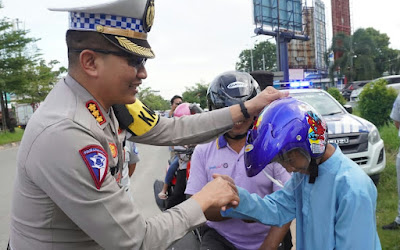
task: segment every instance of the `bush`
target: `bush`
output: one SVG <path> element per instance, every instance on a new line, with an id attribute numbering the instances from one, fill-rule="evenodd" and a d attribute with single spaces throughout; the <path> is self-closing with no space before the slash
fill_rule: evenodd
<path id="1" fill-rule="evenodd" d="M 358 107 L 360 111 L 360 115 L 374 124 L 378 127 L 380 127 L 390 122 L 390 114 L 392 107 L 397 95 L 397 93 L 394 89 L 386 87 L 387 82 L 382 79 L 366 84 L 359 97 Z"/>
<path id="2" fill-rule="evenodd" d="M 346 100 L 345 99 L 337 88 L 331 87 L 333 88 L 329 88 L 327 92 L 331 95 L 342 105 L 346 104 Z"/>

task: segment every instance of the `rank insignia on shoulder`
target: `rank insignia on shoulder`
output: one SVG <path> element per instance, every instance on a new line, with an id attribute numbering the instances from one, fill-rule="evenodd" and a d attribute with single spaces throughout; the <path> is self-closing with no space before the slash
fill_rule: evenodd
<path id="1" fill-rule="evenodd" d="M 91 100 L 86 103 L 86 106 L 89 111 L 100 125 L 104 124 L 106 121 L 106 120 L 96 102 L 92 100 Z"/>
<path id="2" fill-rule="evenodd" d="M 108 156 L 106 152 L 105 152 L 103 148 L 97 145 L 89 145 L 84 148 L 82 148 L 79 152 L 83 159 L 95 183 L 97 189 L 101 189 L 100 188 L 107 174 L 108 168 Z"/>

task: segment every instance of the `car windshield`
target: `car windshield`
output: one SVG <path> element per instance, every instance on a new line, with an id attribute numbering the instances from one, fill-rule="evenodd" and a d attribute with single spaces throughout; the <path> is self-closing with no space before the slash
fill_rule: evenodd
<path id="1" fill-rule="evenodd" d="M 307 92 L 309 93 L 303 92 L 305 93 L 290 93 L 290 95 L 313 106 L 320 114 L 324 116 L 329 115 L 344 113 L 343 109 L 342 108 L 338 103 L 334 101 L 333 97 L 332 97 L 325 93 L 321 92 Z"/>

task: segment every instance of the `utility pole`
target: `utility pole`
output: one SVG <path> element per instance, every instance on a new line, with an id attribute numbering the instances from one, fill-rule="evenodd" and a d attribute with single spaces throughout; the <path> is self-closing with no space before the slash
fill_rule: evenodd
<path id="1" fill-rule="evenodd" d="M 265 72 L 265 56 L 263 53 L 262 57 L 263 55 L 262 59 L 263 63 L 263 69 Z"/>
<path id="2" fill-rule="evenodd" d="M 252 53 L 253 48 L 250 49 L 251 59 L 251 71 L 254 71 L 253 56 L 253 51 Z"/>

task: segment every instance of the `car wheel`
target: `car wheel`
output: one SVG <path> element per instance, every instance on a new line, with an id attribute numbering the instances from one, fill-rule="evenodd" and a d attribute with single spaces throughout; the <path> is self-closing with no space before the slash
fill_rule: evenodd
<path id="1" fill-rule="evenodd" d="M 376 186 L 379 184 L 380 174 L 374 174 L 376 175 L 371 175 L 370 178 L 371 178 L 375 185 Z"/>

